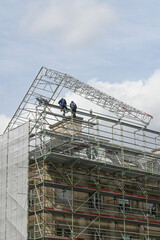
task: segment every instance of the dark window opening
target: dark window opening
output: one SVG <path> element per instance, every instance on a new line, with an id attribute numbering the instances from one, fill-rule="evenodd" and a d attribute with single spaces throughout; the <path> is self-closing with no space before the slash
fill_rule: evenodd
<path id="1" fill-rule="evenodd" d="M 71 235 L 71 230 L 70 229 L 58 227 L 57 230 L 57 236 L 70 237 Z"/>
<path id="2" fill-rule="evenodd" d="M 157 211 L 156 204 L 152 203 L 146 203 L 147 216 L 154 217 L 156 217 L 157 213 Z"/>
<path id="3" fill-rule="evenodd" d="M 103 205 L 103 197 L 100 193 L 97 193 L 93 194 L 89 194 L 89 208 L 91 208 L 102 209 Z"/>
<path id="4" fill-rule="evenodd" d="M 122 212 L 130 212 L 130 200 L 126 199 L 119 199 L 119 210 Z"/>

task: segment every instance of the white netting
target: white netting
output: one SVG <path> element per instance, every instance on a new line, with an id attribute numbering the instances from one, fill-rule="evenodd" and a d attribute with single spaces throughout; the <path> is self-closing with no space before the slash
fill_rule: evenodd
<path id="1" fill-rule="evenodd" d="M 27 227 L 28 219 L 27 221 L 28 213 L 28 146 L 29 136 L 28 131 L 29 127 L 29 123 L 28 123 L 6 133 L 0 137 L 0 239 L 7 240 L 27 240 Z"/>

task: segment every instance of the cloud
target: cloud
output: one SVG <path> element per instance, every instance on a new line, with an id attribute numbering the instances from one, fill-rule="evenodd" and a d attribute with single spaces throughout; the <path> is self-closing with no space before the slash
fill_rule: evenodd
<path id="1" fill-rule="evenodd" d="M 0 117 L 0 134 L 4 134 L 3 133 L 8 124 L 10 120 L 11 119 L 3 114 L 1 114 Z"/>
<path id="2" fill-rule="evenodd" d="M 143 81 L 142 80 L 136 81 L 124 81 L 120 83 L 115 83 L 111 84 L 107 82 L 103 82 L 95 80 L 95 79 L 90 81 L 89 84 L 90 84 L 99 89 L 102 90 L 116 98 L 128 104 L 137 108 L 154 116 L 155 118 L 160 117 L 158 111 L 160 108 L 160 91 L 159 93 L 160 87 L 160 69 L 154 72 L 149 78 Z"/>
<path id="3" fill-rule="evenodd" d="M 154 72 L 149 78 L 143 81 L 142 80 L 136 81 L 124 81 L 120 83 L 112 83 L 99 81 L 99 80 L 95 78 L 89 81 L 88 84 L 106 93 L 107 94 L 112 96 L 127 104 L 128 104 L 152 115 L 153 116 L 153 120 L 151 122 L 150 127 L 155 129 L 159 129 L 160 125 L 160 73 L 160 69 Z M 67 93 L 66 96 L 68 103 L 72 100 L 73 100 L 77 103 L 78 107 L 83 108 L 92 109 L 95 111 L 99 112 L 104 113 L 104 109 L 103 111 L 102 108 L 97 106 L 92 103 L 73 93 Z"/>
<path id="4" fill-rule="evenodd" d="M 60 0 L 48 0 L 44 1 L 40 0 L 36 2 L 31 1 L 29 5 L 25 16 L 22 21 L 22 27 L 28 31 L 33 34 L 50 34 L 64 45 L 71 46 L 78 46 L 83 44 L 90 43 L 101 36 L 105 32 L 107 28 L 113 24 L 116 18 L 116 14 L 114 10 L 110 6 L 104 2 L 97 0 Z"/>

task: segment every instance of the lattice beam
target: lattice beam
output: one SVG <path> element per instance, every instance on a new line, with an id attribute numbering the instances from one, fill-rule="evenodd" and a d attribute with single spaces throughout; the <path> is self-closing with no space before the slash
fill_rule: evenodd
<path id="1" fill-rule="evenodd" d="M 93 87 L 83 82 L 78 80 L 71 76 L 57 71 L 42 67 L 36 77 L 24 98 L 18 108 L 10 122 L 5 131 L 12 129 L 18 126 L 35 117 L 36 108 L 39 104 L 36 97 L 41 97 L 53 102 L 54 102 L 62 90 L 64 88 L 68 89 L 101 107 L 111 112 L 116 114 L 120 118 L 128 118 L 143 123 L 144 125 L 148 125 L 153 117 L 152 116 L 129 105 L 124 103 L 109 95 L 105 93 L 100 91 Z"/>

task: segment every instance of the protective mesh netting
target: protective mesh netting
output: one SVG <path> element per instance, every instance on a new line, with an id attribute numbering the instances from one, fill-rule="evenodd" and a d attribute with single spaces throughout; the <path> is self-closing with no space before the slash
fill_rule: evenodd
<path id="1" fill-rule="evenodd" d="M 0 136 L 0 239 L 7 240 L 27 240 L 27 227 L 28 203 L 28 148 L 29 136 L 28 132 L 29 128 L 29 122 L 19 127 Z"/>

